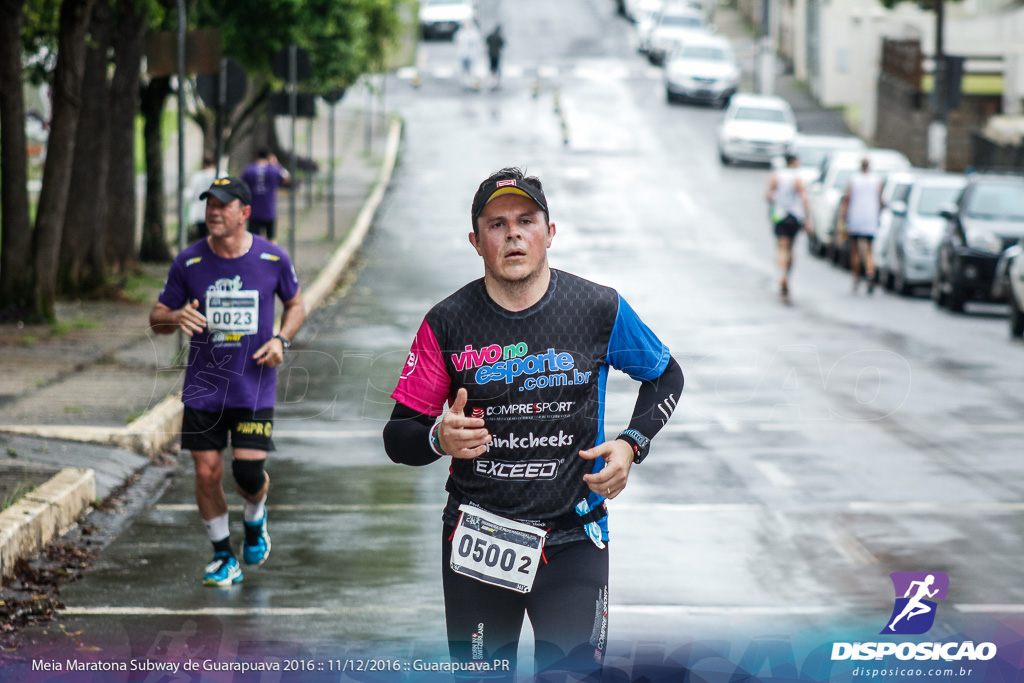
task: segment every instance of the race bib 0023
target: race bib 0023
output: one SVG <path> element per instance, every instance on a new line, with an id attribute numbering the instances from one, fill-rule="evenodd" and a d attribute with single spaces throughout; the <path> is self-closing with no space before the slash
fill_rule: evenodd
<path id="1" fill-rule="evenodd" d="M 259 290 L 239 290 L 237 291 L 215 291 L 207 293 L 206 310 L 206 316 L 209 329 L 213 332 L 247 335 L 256 334 L 259 328 Z"/>
<path id="2" fill-rule="evenodd" d="M 544 542 L 547 532 L 500 516 L 469 505 L 460 505 L 460 519 L 452 540 L 450 564 L 453 571 L 476 580 L 522 593 L 530 593 L 541 558 Z"/>

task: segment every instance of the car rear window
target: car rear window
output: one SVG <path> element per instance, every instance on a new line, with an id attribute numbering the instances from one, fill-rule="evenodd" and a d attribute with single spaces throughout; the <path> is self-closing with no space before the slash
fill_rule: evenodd
<path id="1" fill-rule="evenodd" d="M 749 107 L 739 107 L 733 118 L 740 121 L 761 121 L 785 123 L 787 119 L 783 111 L 777 109 L 773 109 Z"/>
<path id="2" fill-rule="evenodd" d="M 926 216 L 937 217 L 942 206 L 954 203 L 962 189 L 958 187 L 935 187 L 933 188 L 923 188 L 918 198 L 916 211 L 919 215 Z"/>
<path id="3" fill-rule="evenodd" d="M 661 26 L 671 27 L 694 28 L 698 29 L 702 27 L 702 22 L 699 17 L 691 16 L 682 16 L 666 15 L 662 17 Z"/>
<path id="4" fill-rule="evenodd" d="M 720 48 L 708 46 L 691 46 L 683 46 L 679 54 L 682 58 L 698 60 L 719 61 L 728 61 L 728 53 L 724 50 Z"/>
<path id="5" fill-rule="evenodd" d="M 999 183 L 985 183 L 978 186 L 968 199 L 966 213 L 967 217 L 996 220 L 1024 220 L 1024 185 L 1015 185 Z"/>

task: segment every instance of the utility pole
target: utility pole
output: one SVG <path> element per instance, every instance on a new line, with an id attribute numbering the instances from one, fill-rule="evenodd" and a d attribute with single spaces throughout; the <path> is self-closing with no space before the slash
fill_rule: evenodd
<path id="1" fill-rule="evenodd" d="M 947 66 L 944 43 L 944 0 L 935 0 L 935 40 L 933 82 L 931 101 L 933 116 L 928 132 L 928 156 L 930 164 L 936 169 L 945 170 L 946 165 L 948 120 L 949 116 L 948 105 Z"/>
<path id="2" fill-rule="evenodd" d="M 775 59 L 771 26 L 772 26 L 772 0 L 761 0 L 761 11 L 760 34 L 758 42 L 756 66 L 756 89 L 759 94 L 766 95 L 774 95 Z"/>

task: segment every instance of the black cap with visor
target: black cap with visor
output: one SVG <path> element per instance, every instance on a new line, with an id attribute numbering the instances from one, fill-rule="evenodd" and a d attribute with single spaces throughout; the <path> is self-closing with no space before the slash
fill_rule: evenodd
<path id="1" fill-rule="evenodd" d="M 526 197 L 538 204 L 545 214 L 549 214 L 545 196 L 541 189 L 523 180 L 512 179 L 492 179 L 483 183 L 475 195 L 472 207 L 472 220 L 474 224 L 486 205 L 497 197 L 507 194 L 514 194 Z"/>

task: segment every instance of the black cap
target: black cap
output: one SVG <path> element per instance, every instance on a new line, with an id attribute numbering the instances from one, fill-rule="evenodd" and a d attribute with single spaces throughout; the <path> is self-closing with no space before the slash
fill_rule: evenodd
<path id="1" fill-rule="evenodd" d="M 489 180 L 482 185 L 474 198 L 472 209 L 472 218 L 474 223 L 489 202 L 499 196 L 506 194 L 517 194 L 533 200 L 545 213 L 549 213 L 545 197 L 542 190 L 531 184 L 521 180 L 517 180 L 513 179 L 501 179 Z"/>
<path id="2" fill-rule="evenodd" d="M 251 205 L 251 192 L 247 184 L 238 178 L 232 177 L 224 177 L 214 180 L 210 188 L 199 196 L 199 200 L 204 200 L 209 196 L 213 196 L 222 202 L 229 203 L 236 199 L 240 200 L 243 205 Z"/>

